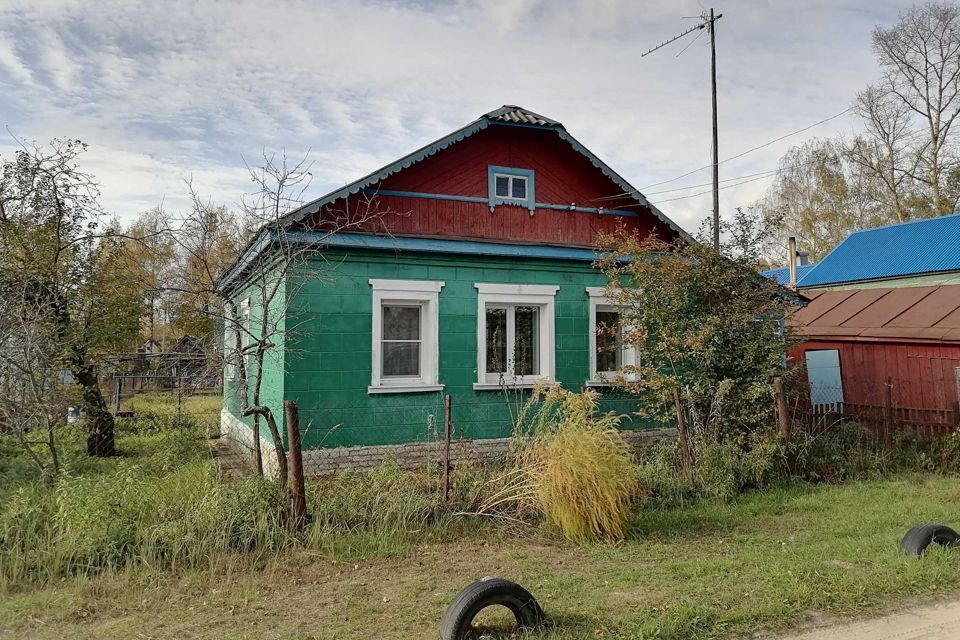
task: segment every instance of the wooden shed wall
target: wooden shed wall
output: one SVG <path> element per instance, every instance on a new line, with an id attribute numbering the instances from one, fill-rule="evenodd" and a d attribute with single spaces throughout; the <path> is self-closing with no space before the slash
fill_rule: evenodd
<path id="1" fill-rule="evenodd" d="M 840 364 L 845 402 L 869 405 L 883 405 L 886 379 L 890 377 L 893 385 L 892 396 L 894 406 L 917 409 L 953 410 L 958 399 L 955 368 L 960 367 L 960 343 L 918 343 L 875 341 L 849 341 L 816 339 L 807 341 L 794 349 L 791 355 L 797 362 L 803 363 L 806 351 L 820 349 L 837 349 L 840 353 Z"/>

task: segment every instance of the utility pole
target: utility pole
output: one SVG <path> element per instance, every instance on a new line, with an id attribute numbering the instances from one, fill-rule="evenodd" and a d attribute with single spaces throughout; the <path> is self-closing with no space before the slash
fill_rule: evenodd
<path id="1" fill-rule="evenodd" d="M 716 64 L 716 49 L 715 44 L 716 22 L 722 15 L 716 16 L 712 7 L 709 14 L 709 30 L 711 50 L 711 78 L 712 100 L 712 131 L 713 173 L 713 245 L 715 250 L 719 252 L 720 247 L 719 208 L 718 132 L 717 97 Z"/>
<path id="2" fill-rule="evenodd" d="M 711 87 L 712 109 L 712 158 L 713 180 L 713 245 L 715 250 L 719 251 L 720 240 L 719 221 L 719 171 L 717 99 L 715 35 L 716 29 L 716 21 L 723 17 L 723 14 L 715 14 L 712 7 L 707 15 L 706 11 L 699 16 L 700 23 L 647 51 L 640 55 L 643 57 L 695 31 L 708 29 L 710 37 L 711 55 Z"/>

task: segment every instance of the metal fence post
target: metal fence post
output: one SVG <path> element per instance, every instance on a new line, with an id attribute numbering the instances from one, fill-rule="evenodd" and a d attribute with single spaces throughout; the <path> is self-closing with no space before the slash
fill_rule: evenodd
<path id="1" fill-rule="evenodd" d="M 884 431 L 883 436 L 884 442 L 887 447 L 891 447 L 892 437 L 893 419 L 892 378 L 887 375 L 885 386 L 885 392 L 883 414 Z"/>
<path id="2" fill-rule="evenodd" d="M 114 412 L 116 413 L 120 411 L 121 396 L 122 386 L 122 376 L 118 375 L 115 375 L 115 388 L 114 405 L 115 407 Z"/>
<path id="3" fill-rule="evenodd" d="M 302 531 L 306 523 L 306 501 L 301 444 L 297 402 L 287 399 L 284 403 L 289 446 L 289 488 L 291 525 L 295 531 Z"/>

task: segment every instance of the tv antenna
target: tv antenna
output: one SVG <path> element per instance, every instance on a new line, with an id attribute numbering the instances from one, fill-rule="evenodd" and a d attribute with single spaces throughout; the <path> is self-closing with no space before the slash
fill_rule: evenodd
<path id="1" fill-rule="evenodd" d="M 719 251 L 720 240 L 719 221 L 719 179 L 717 101 L 716 63 L 715 35 L 716 31 L 716 21 L 723 17 L 723 14 L 715 14 L 712 7 L 707 14 L 705 10 L 699 17 L 700 23 L 641 54 L 644 57 L 676 41 L 693 32 L 708 29 L 710 37 L 711 59 L 712 130 L 713 205 L 713 245 L 715 250 Z"/>

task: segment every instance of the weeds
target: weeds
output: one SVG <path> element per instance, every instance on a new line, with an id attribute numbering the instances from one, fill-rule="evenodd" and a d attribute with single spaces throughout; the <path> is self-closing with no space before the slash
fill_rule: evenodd
<path id="1" fill-rule="evenodd" d="M 631 502 L 637 493 L 636 468 L 631 459 L 630 449 L 617 429 L 620 417 L 610 414 L 597 417 L 597 397 L 593 391 L 577 394 L 555 387 L 545 391 L 538 388 L 518 414 L 514 437 L 514 466 L 494 480 L 489 494 L 478 511 L 483 514 L 509 520 L 540 520 L 569 540 L 580 543 L 597 540 L 623 540 L 631 511 Z"/>

